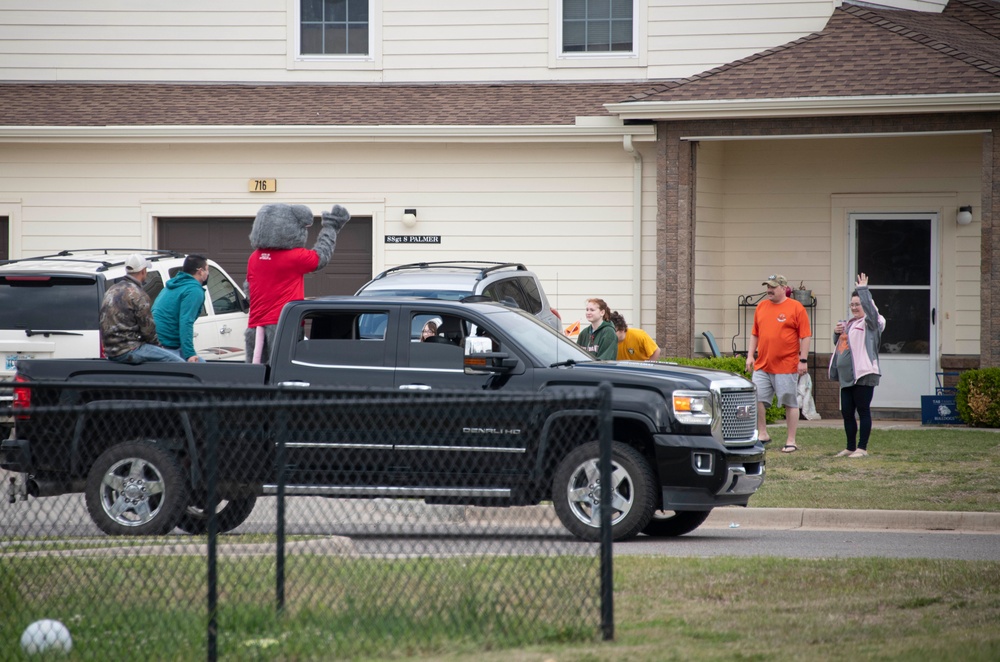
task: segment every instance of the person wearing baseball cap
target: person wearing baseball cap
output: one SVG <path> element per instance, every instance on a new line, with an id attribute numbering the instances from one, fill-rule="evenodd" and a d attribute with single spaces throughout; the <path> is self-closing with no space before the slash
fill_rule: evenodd
<path id="1" fill-rule="evenodd" d="M 797 395 L 798 378 L 807 371 L 811 332 L 808 314 L 802 304 L 786 295 L 787 280 L 782 274 L 771 274 L 763 280 L 762 285 L 766 286 L 766 295 L 756 306 L 746 362 L 746 370 L 753 373 L 752 379 L 758 391 L 758 436 L 763 443 L 770 441 L 766 427 L 766 409 L 777 395 L 779 405 L 786 407 L 787 438 L 781 452 L 790 453 L 797 451 L 796 433 L 799 414 Z"/>
<path id="2" fill-rule="evenodd" d="M 142 285 L 146 278 L 149 263 L 141 254 L 130 254 L 125 261 L 125 276 L 106 291 L 100 310 L 100 326 L 103 351 L 106 357 L 116 362 L 134 364 L 149 362 L 184 362 L 180 357 L 160 346 L 151 312 L 151 303 Z"/>

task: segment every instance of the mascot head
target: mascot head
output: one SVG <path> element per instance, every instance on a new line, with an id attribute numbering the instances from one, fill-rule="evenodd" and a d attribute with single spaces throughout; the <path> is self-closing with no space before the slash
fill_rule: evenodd
<path id="1" fill-rule="evenodd" d="M 314 218 L 311 210 L 306 205 L 269 204 L 261 207 L 256 216 L 249 237 L 251 246 L 254 250 L 266 248 L 285 249 L 304 247 L 308 238 L 308 230 Z"/>

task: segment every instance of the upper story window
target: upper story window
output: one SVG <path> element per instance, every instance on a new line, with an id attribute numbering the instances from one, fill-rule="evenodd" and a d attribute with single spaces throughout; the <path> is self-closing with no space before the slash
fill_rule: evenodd
<path id="1" fill-rule="evenodd" d="M 593 53 L 628 52 L 634 51 L 633 0 L 562 0 L 562 46 L 565 53 L 580 52 Z"/>
<path id="2" fill-rule="evenodd" d="M 300 47 L 302 55 L 369 55 L 369 0 L 300 0 L 301 23 Z"/>

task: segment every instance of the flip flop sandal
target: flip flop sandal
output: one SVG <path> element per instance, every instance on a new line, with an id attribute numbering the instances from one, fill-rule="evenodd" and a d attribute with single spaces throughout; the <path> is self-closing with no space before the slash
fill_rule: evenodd
<path id="1" fill-rule="evenodd" d="M 798 449 L 799 448 L 795 445 L 785 445 L 781 450 L 782 453 L 792 453 L 797 451 Z"/>

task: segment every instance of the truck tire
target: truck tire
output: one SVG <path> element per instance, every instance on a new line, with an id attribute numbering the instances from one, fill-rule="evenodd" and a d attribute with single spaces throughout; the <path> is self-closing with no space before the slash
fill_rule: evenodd
<path id="1" fill-rule="evenodd" d="M 599 466 L 600 451 L 598 442 L 588 442 L 569 453 L 559 464 L 554 475 L 552 497 L 556 513 L 565 527 L 575 536 L 583 540 L 596 541 L 600 539 Z M 655 509 L 657 493 L 655 476 L 647 460 L 640 452 L 625 444 L 614 442 L 612 448 L 613 500 L 612 521 L 612 538 L 618 542 L 636 537 L 648 523 Z"/>
<path id="2" fill-rule="evenodd" d="M 188 483 L 178 461 L 174 455 L 149 441 L 129 441 L 110 448 L 99 456 L 89 471 L 85 491 L 86 504 L 91 518 L 101 530 L 110 535 L 163 535 L 174 529 L 189 501 Z"/>
<path id="3" fill-rule="evenodd" d="M 642 532 L 650 537 L 673 537 L 686 534 L 698 528 L 710 515 L 711 510 L 703 511 L 656 511 L 651 519 Z"/>
<path id="4" fill-rule="evenodd" d="M 216 513 L 216 519 L 219 533 L 227 532 L 236 528 L 246 520 L 254 509 L 257 497 L 253 495 L 246 497 L 219 501 Z M 194 499 L 183 512 L 177 527 L 186 532 L 195 535 L 207 534 L 209 521 L 208 514 L 203 505 L 204 499 Z"/>

